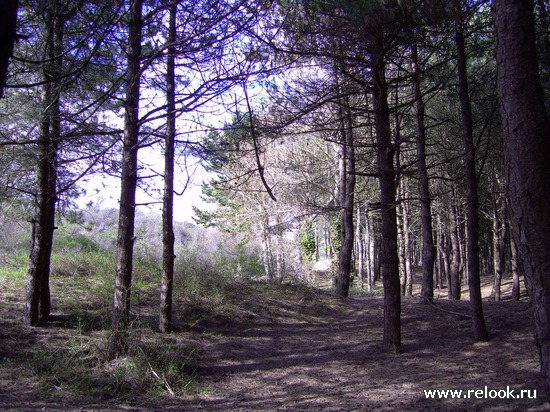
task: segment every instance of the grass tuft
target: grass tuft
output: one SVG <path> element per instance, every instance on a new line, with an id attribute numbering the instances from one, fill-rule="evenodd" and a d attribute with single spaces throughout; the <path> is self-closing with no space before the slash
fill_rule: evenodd
<path id="1" fill-rule="evenodd" d="M 34 351 L 27 356 L 26 361 L 28 369 L 37 382 L 35 391 L 44 399 L 57 400 L 65 399 L 96 400 L 126 400 L 144 396 L 153 397 L 168 394 L 172 396 L 182 396 L 191 390 L 197 378 L 191 366 L 196 351 L 166 346 L 161 337 L 155 341 L 140 345 L 127 356 L 106 362 L 104 354 L 100 349 L 101 345 L 96 345 L 89 338 L 71 340 L 68 344 L 61 348 Z"/>

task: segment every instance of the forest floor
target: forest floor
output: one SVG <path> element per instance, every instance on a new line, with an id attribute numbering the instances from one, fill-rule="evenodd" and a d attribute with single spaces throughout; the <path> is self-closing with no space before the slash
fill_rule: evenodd
<path id="1" fill-rule="evenodd" d="M 193 389 L 182 395 L 169 395 L 170 382 L 165 381 L 165 391 L 153 396 L 133 393 L 122 399 L 93 399 L 93 395 L 76 395 L 55 381 L 46 389 L 38 383 L 36 371 L 29 371 L 28 353 L 35 351 L 54 351 L 106 332 L 97 330 L 84 331 L 70 324 L 53 322 L 45 327 L 29 328 L 21 325 L 22 296 L 2 292 L 0 296 L 0 409 L 20 411 L 47 410 L 106 411 L 405 411 L 507 411 L 550 410 L 550 405 L 543 395 L 543 382 L 539 375 L 538 354 L 533 340 L 530 306 L 524 297 L 522 301 L 485 302 L 484 309 L 491 338 L 490 342 L 473 342 L 468 302 L 437 298 L 433 305 L 419 304 L 417 298 L 404 298 L 402 306 L 402 328 L 403 352 L 399 355 L 384 353 L 381 348 L 383 333 L 383 298 L 356 296 L 348 299 L 340 299 L 323 290 L 292 286 L 267 287 L 262 284 L 235 284 L 228 297 L 207 307 L 186 309 L 196 314 L 202 312 L 192 323 L 176 320 L 177 330 L 164 340 L 172 351 L 194 349 L 194 355 L 186 367 L 195 377 Z M 142 319 L 150 318 L 151 326 L 140 331 L 140 341 L 160 339 L 153 329 L 155 308 L 142 307 Z M 427 399 L 425 391 L 437 389 L 462 390 L 462 398 Z M 536 399 L 517 399 L 522 389 L 530 390 L 523 396 L 538 394 Z M 490 279 L 485 279 L 484 296 L 488 295 Z M 175 317 L 183 319 L 187 314 L 178 312 Z M 505 395 L 507 399 L 494 398 Z"/>

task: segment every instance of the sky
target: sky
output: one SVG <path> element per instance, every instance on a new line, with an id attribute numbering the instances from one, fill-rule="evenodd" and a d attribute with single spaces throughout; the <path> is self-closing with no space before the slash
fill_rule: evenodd
<path id="1" fill-rule="evenodd" d="M 176 167 L 175 191 L 179 193 L 174 198 L 174 220 L 182 222 L 193 222 L 193 205 L 202 209 L 211 210 L 213 206 L 202 201 L 200 197 L 202 192 L 202 183 L 210 178 L 208 174 L 202 167 L 197 166 L 185 192 L 179 195 L 187 178 L 181 171 L 177 172 Z M 88 181 L 81 183 L 81 187 L 86 191 L 85 195 L 77 199 L 76 203 L 81 209 L 91 202 L 102 209 L 118 208 L 120 195 L 120 179 L 109 175 L 99 174 L 90 177 Z M 136 199 L 140 209 L 144 213 L 148 212 L 161 215 L 162 211 L 162 204 L 157 202 L 162 201 L 162 181 L 159 177 L 155 182 L 156 192 L 153 197 L 140 188 L 136 194 Z M 148 167 L 161 171 L 163 170 L 162 157 L 157 153 L 148 153 L 141 149 L 139 158 L 145 157 Z"/>
<path id="2" fill-rule="evenodd" d="M 210 176 L 200 165 L 199 160 L 189 155 L 176 159 L 174 189 L 177 193 L 174 198 L 174 220 L 181 222 L 193 222 L 193 205 L 205 210 L 212 210 L 214 205 L 206 203 L 200 199 L 203 182 L 210 180 Z M 120 192 L 120 178 L 104 174 L 89 176 L 85 182 L 79 182 L 79 186 L 85 190 L 86 194 L 75 201 L 79 208 L 84 208 L 91 202 L 103 209 L 119 208 Z M 164 158 L 159 146 L 139 148 L 138 157 L 140 176 L 147 176 L 158 175 L 164 171 Z M 136 195 L 136 201 L 142 213 L 149 213 L 162 214 L 162 199 L 163 183 L 162 178 L 158 176 L 152 180 L 156 191 L 153 196 L 138 188 Z M 204 130 L 193 131 L 189 128 L 196 124 L 192 113 L 177 117 L 177 131 L 183 133 L 186 139 L 199 141 Z M 140 114 L 145 115 L 150 109 L 164 104 L 165 96 L 157 95 L 157 91 L 145 88 L 142 92 L 147 107 L 141 107 Z M 211 110 L 213 114 L 206 123 L 218 127 L 223 123 L 227 115 L 219 105 L 213 103 Z M 105 113 L 105 119 L 114 128 L 123 129 L 123 112 L 117 113 Z M 157 119 L 147 123 L 150 128 L 162 127 L 165 119 Z M 187 162 L 187 170 L 183 170 L 183 166 L 177 167 L 180 162 Z M 181 194 L 182 190 L 187 184 L 185 192 Z"/>

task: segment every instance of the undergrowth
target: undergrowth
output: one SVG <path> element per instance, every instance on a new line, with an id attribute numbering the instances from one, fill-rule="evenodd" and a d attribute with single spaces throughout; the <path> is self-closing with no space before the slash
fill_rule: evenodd
<path id="1" fill-rule="evenodd" d="M 384 293 L 382 285 L 374 285 L 370 291 L 364 286 L 353 285 L 349 291 L 349 296 L 370 297 L 383 297 Z"/>
<path id="2" fill-rule="evenodd" d="M 124 357 L 107 362 L 103 352 L 94 340 L 82 337 L 78 339 L 71 339 L 64 347 L 36 350 L 28 354 L 26 358 L 27 368 L 37 381 L 36 390 L 42 399 L 50 399 L 109 400 L 123 400 L 164 395 L 179 396 L 189 392 L 196 379 L 191 363 L 196 355 L 192 349 L 187 349 L 171 347 L 160 337 L 148 343 L 143 342 Z"/>
<path id="3" fill-rule="evenodd" d="M 154 245 L 147 247 L 148 232 L 141 230 L 136 246 L 132 287 L 131 317 L 132 321 L 129 332 L 129 350 L 125 356 L 111 361 L 106 354 L 109 337 L 115 266 L 113 227 L 84 222 L 62 222 L 56 231 L 51 263 L 50 283 L 53 315 L 45 328 L 25 328 L 15 321 L 6 324 L 9 329 L 5 336 L 30 335 L 24 346 L 13 345 L 0 359 L 0 377 L 14 377 L 28 380 L 31 389 L 37 398 L 73 402 L 100 400 L 139 400 L 168 395 L 174 397 L 200 390 L 200 381 L 193 370 L 199 360 L 200 350 L 189 342 L 187 333 L 221 331 L 237 323 L 245 323 L 256 317 L 276 318 L 321 316 L 331 310 L 318 291 L 299 285 L 268 285 L 260 279 L 263 268 L 257 250 L 244 239 L 227 239 L 218 233 L 210 237 L 194 227 L 185 227 L 179 235 L 174 286 L 174 334 L 162 335 L 157 333 L 158 293 L 161 274 L 159 249 Z M 28 260 L 28 243 L 22 247 L 13 249 L 8 260 L 0 268 L 0 290 L 22 307 Z"/>

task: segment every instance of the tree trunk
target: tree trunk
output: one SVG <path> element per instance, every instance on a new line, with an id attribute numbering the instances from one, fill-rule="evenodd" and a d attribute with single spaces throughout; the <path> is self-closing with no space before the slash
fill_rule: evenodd
<path id="1" fill-rule="evenodd" d="M 131 285 L 132 281 L 135 213 L 136 204 L 135 199 L 137 184 L 137 162 L 139 135 L 140 68 L 142 25 L 142 0 L 131 0 L 128 17 L 129 21 L 129 28 L 127 52 L 126 93 L 124 104 L 125 111 L 121 179 L 121 191 L 118 230 L 115 284 L 113 304 L 112 323 L 112 333 L 109 345 L 109 357 L 114 358 L 126 353 L 128 349 L 128 331 L 130 320 Z"/>
<path id="2" fill-rule="evenodd" d="M 506 218 L 506 212 L 505 208 L 501 211 L 499 211 L 499 204 L 503 203 L 496 199 L 493 210 L 493 262 L 494 278 L 493 287 L 491 295 L 495 301 L 501 301 L 501 292 L 502 276 L 504 271 L 505 261 L 505 249 L 507 233 L 506 232 L 506 225 L 504 222 Z"/>
<path id="3" fill-rule="evenodd" d="M 45 16 L 46 47 L 45 54 L 47 58 L 43 69 L 44 83 L 42 93 L 43 114 L 38 142 L 39 151 L 38 155 L 37 174 L 38 190 L 35 216 L 32 229 L 33 239 L 26 284 L 25 322 L 32 326 L 48 319 L 51 311 L 51 304 L 49 282 L 51 257 L 55 226 L 55 219 L 57 196 L 57 164 L 58 148 L 61 132 L 60 107 L 62 60 L 62 46 L 65 21 L 59 10 L 60 5 L 54 0 L 47 10 Z"/>
<path id="4" fill-rule="evenodd" d="M 443 211 L 437 214 L 437 253 L 439 257 L 437 260 L 438 262 L 439 275 L 441 283 L 441 288 L 443 288 L 443 279 L 445 279 L 447 290 L 448 299 L 452 299 L 451 292 L 450 267 L 451 267 L 451 245 L 449 233 L 450 232 L 449 227 L 445 228 L 442 217 Z"/>
<path id="5" fill-rule="evenodd" d="M 450 208 L 451 212 L 450 218 L 452 227 L 450 241 L 451 245 L 452 255 L 449 272 L 449 277 L 450 281 L 449 286 L 451 299 L 460 300 L 461 296 L 461 252 L 459 236 L 459 220 L 457 208 L 453 200 Z"/>
<path id="6" fill-rule="evenodd" d="M 421 302 L 428 303 L 433 301 L 434 289 L 434 268 L 436 256 L 436 249 L 434 245 L 431 205 L 431 200 L 429 186 L 429 181 L 426 163 L 426 129 L 424 121 L 425 115 L 425 110 L 421 88 L 420 71 L 418 60 L 418 49 L 415 42 L 412 48 L 412 60 L 414 72 L 413 79 L 413 83 L 416 111 L 416 129 L 417 133 L 416 144 L 416 154 L 418 173 L 418 191 L 420 198 L 420 213 L 422 228 L 422 285 L 420 294 L 422 298 Z"/>
<path id="7" fill-rule="evenodd" d="M 403 203 L 401 202 L 397 210 L 398 211 L 397 216 L 398 243 L 399 263 L 400 282 L 401 294 L 403 297 L 406 294 L 407 278 L 405 250 L 404 233 L 404 218 Z M 399 170 L 399 167 L 396 168 Z"/>
<path id="8" fill-rule="evenodd" d="M 489 338 L 483 313 L 480 278 L 479 236 L 478 232 L 479 226 L 479 209 L 478 186 L 475 161 L 475 149 L 473 137 L 473 122 L 468 88 L 467 69 L 467 62 L 462 21 L 456 21 L 457 27 L 455 34 L 455 40 L 457 51 L 458 85 L 462 118 L 463 134 L 465 150 L 464 157 L 464 162 L 467 191 L 467 220 L 466 224 L 467 238 L 467 262 L 469 291 L 474 333 L 474 338 L 478 341 L 487 341 Z"/>
<path id="9" fill-rule="evenodd" d="M 511 268 L 513 281 L 512 290 L 512 300 L 516 301 L 520 301 L 520 284 L 519 261 L 518 250 L 517 243 L 512 233 L 509 237 L 510 239 L 511 263 Z"/>
<path id="10" fill-rule="evenodd" d="M 542 373 L 545 379 L 547 391 L 550 395 L 550 222 L 548 208 L 550 198 L 550 124 L 544 103 L 544 96 L 539 77 L 535 43 L 533 0 L 493 0 L 497 55 L 498 83 L 504 129 L 504 145 L 512 225 L 525 272 L 526 284 L 531 299 L 535 322 L 535 338 L 539 351 Z"/>
<path id="11" fill-rule="evenodd" d="M 172 329 L 172 304 L 174 269 L 175 254 L 174 247 L 175 239 L 173 225 L 174 172 L 174 154 L 176 133 L 175 80 L 175 46 L 168 46 L 166 69 L 166 80 L 167 120 L 165 142 L 165 165 L 162 222 L 163 241 L 162 272 L 160 293 L 159 332 L 170 333 Z M 173 44 L 176 39 L 176 21 L 177 3 L 171 3 L 169 11 L 169 25 L 168 44 Z"/>
<path id="12" fill-rule="evenodd" d="M 436 229 L 434 233 L 434 239 L 436 250 L 436 258 L 434 268 L 436 287 L 440 290 L 444 288 L 444 279 L 446 279 L 447 272 L 446 272 L 444 263 L 446 250 L 446 236 L 443 236 L 439 227 L 440 223 L 438 221 L 436 224 Z"/>
<path id="13" fill-rule="evenodd" d="M 18 0 L 2 0 L 0 3 L 0 100 L 3 96 L 4 90 L 6 83 L 9 60 L 12 56 L 16 39 L 17 14 L 18 8 Z"/>
<path id="14" fill-rule="evenodd" d="M 356 244 L 357 256 L 357 275 L 360 281 L 360 287 L 364 289 L 365 279 L 365 246 L 363 234 L 362 217 L 362 213 L 361 206 L 357 204 L 356 233 L 355 239 Z"/>
<path id="15" fill-rule="evenodd" d="M 401 308 L 401 300 L 399 270 L 399 261 L 397 239 L 396 192 L 396 173 L 394 165 L 395 148 L 391 140 L 390 119 L 390 112 L 388 104 L 388 88 L 386 80 L 385 63 L 382 54 L 383 46 L 379 44 L 374 47 L 373 59 L 378 63 L 373 68 L 373 107 L 375 122 L 377 150 L 377 167 L 379 175 L 381 221 L 380 264 L 380 274 L 383 280 L 384 290 L 384 329 L 383 346 L 386 351 L 397 353 L 401 352 L 401 324 L 400 320 Z"/>
<path id="16" fill-rule="evenodd" d="M 269 218 L 266 211 L 265 211 L 260 206 L 261 220 L 261 224 L 263 255 L 264 273 L 266 277 L 266 282 L 269 284 L 274 282 L 275 278 L 274 270 L 273 265 L 273 257 L 271 241 L 271 236 L 269 230 Z"/>
<path id="17" fill-rule="evenodd" d="M 373 288 L 375 280 L 376 265 L 375 248 L 375 238 L 372 220 L 367 213 L 365 216 L 365 237 L 367 248 L 367 291 L 371 292 Z"/>
<path id="18" fill-rule="evenodd" d="M 276 280 L 278 284 L 283 283 L 286 272 L 285 250 L 284 246 L 285 244 L 282 230 L 279 229 L 277 232 L 275 238 L 275 258 Z M 277 227 L 280 228 L 282 224 L 279 213 L 277 214 L 276 221 Z"/>
<path id="19" fill-rule="evenodd" d="M 412 276 L 411 248 L 410 231 L 410 208 L 405 187 L 405 180 L 402 178 L 400 186 L 400 196 L 401 200 L 400 204 L 401 214 L 401 225 L 398 226 L 398 233 L 400 241 L 401 257 L 400 262 L 401 270 L 401 292 L 403 296 L 412 296 L 413 279 Z"/>
<path id="20" fill-rule="evenodd" d="M 405 265 L 406 277 L 406 292 L 405 290 L 407 296 L 412 296 L 413 282 L 412 259 L 411 243 L 410 232 L 410 208 L 409 201 L 405 199 L 402 199 L 403 203 L 403 209 L 404 213 L 403 220 L 404 238 L 403 236 L 404 246 Z"/>
<path id="21" fill-rule="evenodd" d="M 341 122 L 341 164 L 339 188 L 341 216 L 341 245 L 339 253 L 339 260 L 338 274 L 335 280 L 335 290 L 338 295 L 343 297 L 347 297 L 349 293 L 352 264 L 354 237 L 354 224 L 353 220 L 354 206 L 354 194 L 356 178 L 355 175 L 355 157 L 352 118 L 349 106 L 349 102 L 344 97 L 343 104 L 339 109 Z"/>

